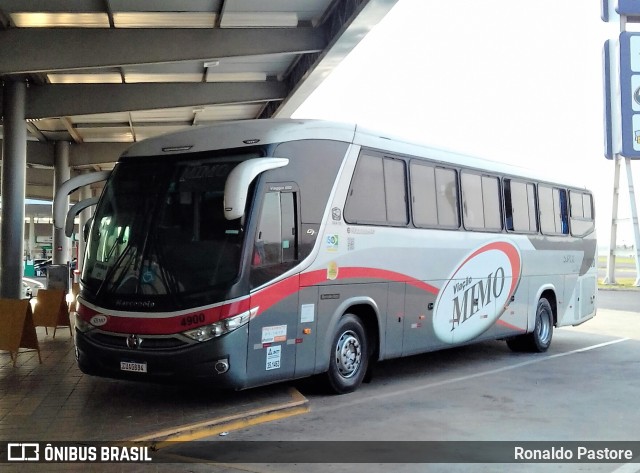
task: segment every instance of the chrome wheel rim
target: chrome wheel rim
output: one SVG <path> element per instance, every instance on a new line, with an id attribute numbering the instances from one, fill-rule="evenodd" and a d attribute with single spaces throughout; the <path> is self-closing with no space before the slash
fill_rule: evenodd
<path id="1" fill-rule="evenodd" d="M 551 327 L 550 314 L 545 308 L 541 308 L 538 314 L 539 316 L 536 321 L 536 328 L 535 328 L 538 338 L 542 344 L 546 344 L 550 341 Z"/>
<path id="2" fill-rule="evenodd" d="M 361 344 L 356 334 L 352 331 L 345 331 L 340 337 L 337 342 L 335 350 L 335 359 L 337 368 L 341 376 L 345 378 L 352 378 L 358 371 L 362 361 L 362 353 Z"/>

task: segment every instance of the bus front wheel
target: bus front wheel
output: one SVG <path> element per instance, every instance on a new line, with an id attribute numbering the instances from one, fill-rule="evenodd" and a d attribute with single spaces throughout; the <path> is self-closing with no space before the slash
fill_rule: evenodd
<path id="1" fill-rule="evenodd" d="M 327 387 L 334 393 L 342 394 L 354 391 L 360 386 L 366 373 L 369 361 L 369 349 L 365 329 L 359 318 L 352 314 L 345 314 L 338 322 L 331 347 L 329 368 L 326 374 Z"/>
<path id="2" fill-rule="evenodd" d="M 507 345 L 511 350 L 520 352 L 524 351 L 541 353 L 547 351 L 551 343 L 553 332 L 553 311 L 551 306 L 546 298 L 541 298 L 538 302 L 536 313 L 535 326 L 533 331 L 524 335 L 514 337 L 507 340 Z"/>

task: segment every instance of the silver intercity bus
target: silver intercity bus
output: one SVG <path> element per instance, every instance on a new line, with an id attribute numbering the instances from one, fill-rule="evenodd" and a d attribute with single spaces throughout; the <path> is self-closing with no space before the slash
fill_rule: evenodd
<path id="1" fill-rule="evenodd" d="M 75 333 L 78 365 L 87 374 L 139 380 L 186 379 L 208 381 L 221 387 L 238 389 L 321 374 L 334 392 L 345 393 L 357 388 L 374 362 L 491 339 L 504 339 L 511 349 L 544 352 L 550 345 L 554 326 L 577 325 L 596 315 L 596 244 L 593 197 L 589 191 L 513 167 L 395 140 L 351 125 L 301 120 L 253 120 L 201 127 L 136 143 L 122 156 L 108 180 L 87 233 L 87 250 L 82 274 Z"/>

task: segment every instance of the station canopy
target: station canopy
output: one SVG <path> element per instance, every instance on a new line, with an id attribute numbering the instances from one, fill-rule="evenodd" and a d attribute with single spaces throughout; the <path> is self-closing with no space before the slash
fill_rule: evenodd
<path id="1" fill-rule="evenodd" d="M 290 116 L 331 71 L 393 6 L 396 0 L 0 0 L 0 81 L 27 81 L 26 115 L 28 132 L 27 163 L 27 197 L 52 198 L 53 142 L 71 141 L 70 160 L 73 169 L 103 170 L 112 168 L 120 153 L 133 142 L 190 127 L 206 125 L 221 121 Z"/>

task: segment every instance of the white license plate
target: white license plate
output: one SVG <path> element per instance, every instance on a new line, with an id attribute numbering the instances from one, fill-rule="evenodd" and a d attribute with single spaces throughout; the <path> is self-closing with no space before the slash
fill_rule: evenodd
<path id="1" fill-rule="evenodd" d="M 146 373 L 147 371 L 147 364 L 145 361 L 144 363 L 132 362 L 121 361 L 120 368 L 122 371 L 139 372 Z"/>

